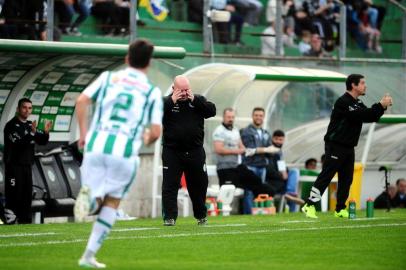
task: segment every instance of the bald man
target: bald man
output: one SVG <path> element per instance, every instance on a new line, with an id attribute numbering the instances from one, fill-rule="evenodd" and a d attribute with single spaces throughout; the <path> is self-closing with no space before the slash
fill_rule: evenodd
<path id="1" fill-rule="evenodd" d="M 186 176 L 187 187 L 193 206 L 194 216 L 197 220 L 198 225 L 203 225 L 207 224 L 205 201 L 208 183 L 208 179 L 205 162 L 206 156 L 203 146 L 204 138 L 204 119 L 212 117 L 216 115 L 216 106 L 211 102 L 207 101 L 205 97 L 193 94 L 189 81 L 186 76 L 176 76 L 172 87 L 173 92 L 164 98 L 163 135 L 163 143 L 162 158 L 163 172 L 162 195 L 164 226 L 174 226 L 178 215 L 177 202 L 177 196 L 180 185 L 180 180 L 183 172 Z"/>

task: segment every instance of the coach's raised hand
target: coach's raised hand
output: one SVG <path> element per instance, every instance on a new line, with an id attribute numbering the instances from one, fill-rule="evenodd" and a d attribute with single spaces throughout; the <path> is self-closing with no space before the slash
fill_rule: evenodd
<path id="1" fill-rule="evenodd" d="M 388 106 L 392 106 L 392 98 L 389 93 L 386 93 L 382 98 L 380 102 L 382 106 L 386 109 Z"/>

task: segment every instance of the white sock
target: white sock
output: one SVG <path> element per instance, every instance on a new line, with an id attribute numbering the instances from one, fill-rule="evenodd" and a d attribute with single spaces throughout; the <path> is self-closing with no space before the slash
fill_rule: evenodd
<path id="1" fill-rule="evenodd" d="M 111 229 L 115 222 L 116 218 L 116 209 L 109 207 L 103 206 L 94 224 L 86 249 L 85 253 L 82 255 L 87 259 L 94 256 L 100 248 L 104 240 L 108 235 Z"/>

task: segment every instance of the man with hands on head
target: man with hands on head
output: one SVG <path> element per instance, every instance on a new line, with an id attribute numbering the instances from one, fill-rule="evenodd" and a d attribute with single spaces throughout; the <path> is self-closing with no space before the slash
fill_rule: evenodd
<path id="1" fill-rule="evenodd" d="M 216 106 L 211 102 L 207 101 L 205 97 L 193 94 L 187 77 L 181 75 L 174 78 L 173 88 L 173 92 L 164 98 L 163 133 L 163 142 L 162 159 L 163 173 L 162 194 L 163 216 L 165 226 L 174 226 L 178 215 L 177 202 L 178 190 L 180 186 L 180 180 L 183 172 L 187 183 L 187 187 L 193 206 L 194 217 L 198 220 L 198 225 L 204 225 L 207 223 L 205 202 L 208 183 L 208 179 L 205 162 L 206 156 L 203 146 L 204 136 L 204 119 L 212 117 L 216 115 Z"/>
<path id="2" fill-rule="evenodd" d="M 5 125 L 4 132 L 4 152 L 5 174 L 5 192 L 6 202 L 5 209 L 6 223 L 13 223 L 26 224 L 32 222 L 31 210 L 32 196 L 33 191 L 32 186 L 32 166 L 34 162 L 35 144 L 45 145 L 49 139 L 49 132 L 52 126 L 52 122 L 44 120 L 44 130 L 38 129 L 36 121 L 27 120 L 32 112 L 32 103 L 30 99 L 24 97 L 18 101 L 17 111 L 16 116 Z"/>

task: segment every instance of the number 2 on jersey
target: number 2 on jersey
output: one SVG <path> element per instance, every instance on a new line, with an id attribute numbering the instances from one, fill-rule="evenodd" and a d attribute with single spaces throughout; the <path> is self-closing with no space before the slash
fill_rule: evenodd
<path id="1" fill-rule="evenodd" d="M 127 122 L 127 118 L 128 114 L 127 111 L 130 109 L 133 102 L 133 96 L 129 94 L 124 93 L 120 93 L 117 98 L 117 102 L 114 105 L 110 119 L 111 120 L 122 122 L 124 123 Z"/>

